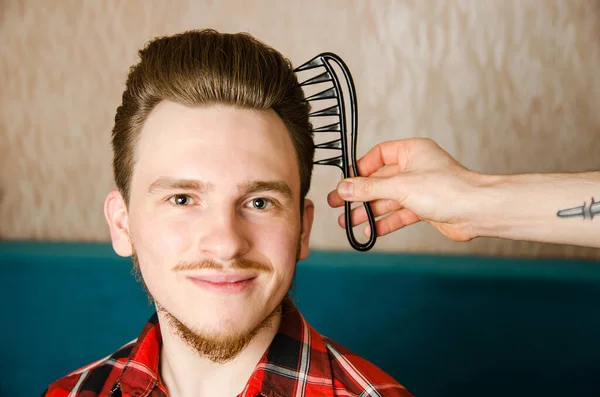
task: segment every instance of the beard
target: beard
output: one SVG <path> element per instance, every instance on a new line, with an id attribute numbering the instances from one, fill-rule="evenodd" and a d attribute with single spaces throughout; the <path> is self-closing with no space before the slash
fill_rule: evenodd
<path id="1" fill-rule="evenodd" d="M 288 292 L 272 312 L 267 315 L 257 326 L 249 330 L 225 336 L 216 336 L 190 328 L 159 303 L 150 292 L 142 276 L 138 257 L 132 244 L 132 258 L 133 264 L 132 273 L 141 285 L 148 297 L 150 303 L 155 303 L 158 313 L 162 314 L 167 320 L 169 329 L 197 353 L 215 363 L 225 363 L 235 358 L 244 350 L 260 331 L 273 325 L 273 321 L 282 315 L 285 308 L 290 307 L 293 301 Z M 262 264 L 245 260 L 234 261 L 234 267 L 263 269 L 267 266 Z M 196 264 L 180 264 L 175 267 L 182 269 L 218 267 L 213 263 L 209 261 Z M 300 240 L 299 238 L 296 251 L 296 264 L 299 258 L 300 250 Z M 290 287 L 292 289 L 295 277 L 295 273 Z"/>
<path id="2" fill-rule="evenodd" d="M 218 336 L 211 336 L 205 333 L 196 331 L 187 326 L 159 304 L 157 303 L 157 310 L 167 319 L 170 329 L 182 340 L 190 347 L 200 355 L 215 363 L 224 363 L 233 359 L 239 355 L 262 329 L 272 326 L 273 321 L 277 316 L 281 314 L 281 303 L 256 327 L 247 332 L 242 332 L 222 337 Z"/>

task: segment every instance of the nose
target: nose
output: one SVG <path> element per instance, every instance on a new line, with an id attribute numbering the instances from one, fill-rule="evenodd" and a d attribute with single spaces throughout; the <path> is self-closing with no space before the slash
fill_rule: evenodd
<path id="1" fill-rule="evenodd" d="M 246 228 L 242 219 L 235 210 L 223 210 L 203 218 L 201 227 L 203 231 L 202 235 L 199 241 L 199 248 L 201 252 L 214 259 L 220 261 L 228 261 L 242 256 L 250 250 L 250 243 Z"/>

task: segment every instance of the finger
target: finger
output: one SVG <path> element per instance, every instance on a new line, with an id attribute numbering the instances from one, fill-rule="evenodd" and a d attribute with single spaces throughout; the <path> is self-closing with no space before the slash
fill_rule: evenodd
<path id="1" fill-rule="evenodd" d="M 368 176 L 385 165 L 398 164 L 398 153 L 404 152 L 404 148 L 409 144 L 409 140 L 397 140 L 395 141 L 389 141 L 377 144 L 358 160 L 357 165 L 359 172 L 362 176 Z"/>
<path id="2" fill-rule="evenodd" d="M 376 221 L 376 226 L 377 236 L 383 236 L 420 221 L 420 218 L 411 211 L 403 207 L 402 209 L 392 212 L 383 218 Z M 367 225 L 364 230 L 364 234 L 368 237 L 370 237 L 371 230 L 370 225 Z"/>
<path id="3" fill-rule="evenodd" d="M 394 199 L 401 202 L 405 199 L 400 194 L 401 190 L 406 191 L 409 187 L 405 186 L 408 181 L 401 174 L 388 177 L 383 177 L 379 178 L 373 177 L 358 177 L 346 179 L 340 182 L 337 187 L 337 193 L 343 200 L 355 202 L 357 201 L 364 202 L 382 199 Z"/>
<path id="4" fill-rule="evenodd" d="M 402 208 L 401 204 L 394 200 L 377 200 L 370 203 L 371 209 L 375 218 L 384 215 L 393 211 L 396 211 Z M 367 221 L 368 219 L 365 207 L 364 205 L 360 205 L 360 206 L 351 210 L 351 221 L 353 227 L 361 224 Z M 345 214 L 341 214 L 338 218 L 338 222 L 341 226 L 345 228 L 346 223 L 345 218 Z"/>
<path id="5" fill-rule="evenodd" d="M 387 177 L 395 175 L 401 171 L 397 165 L 390 165 L 382 168 L 373 173 L 370 177 Z M 327 202 L 331 207 L 336 208 L 343 206 L 345 200 L 341 197 L 336 189 L 329 192 L 327 196 Z"/>
<path id="6" fill-rule="evenodd" d="M 371 177 L 384 178 L 399 174 L 402 171 L 398 165 L 394 164 L 395 165 L 387 165 L 381 168 L 370 175 L 368 176 Z M 365 175 L 360 175 L 363 176 Z"/>
<path id="7" fill-rule="evenodd" d="M 394 175 L 402 171 L 397 164 L 390 164 L 382 167 L 368 174 L 359 171 L 361 177 L 385 177 Z M 349 174 L 349 178 L 355 177 L 355 175 L 352 167 L 350 167 Z M 344 179 L 343 174 L 341 179 Z"/>
<path id="8" fill-rule="evenodd" d="M 337 191 L 338 190 L 334 190 L 329 193 L 327 197 L 327 201 L 330 206 L 334 208 L 337 208 L 343 206 L 345 202 L 346 201 L 342 199 Z"/>

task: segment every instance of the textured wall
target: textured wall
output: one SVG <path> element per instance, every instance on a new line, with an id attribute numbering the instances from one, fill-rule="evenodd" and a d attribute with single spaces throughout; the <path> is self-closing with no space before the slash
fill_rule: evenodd
<path id="1" fill-rule="evenodd" d="M 102 211 L 105 195 L 112 187 L 109 138 L 114 112 L 118 105 L 128 67 L 136 61 L 136 50 L 152 37 L 193 28 L 210 27 L 225 31 L 247 31 L 278 49 L 297 64 L 326 49 L 340 54 L 352 69 L 358 88 L 361 132 L 359 155 L 379 141 L 421 135 L 433 138 L 468 167 L 493 174 L 544 171 L 575 171 L 599 169 L 600 138 L 600 1 L 590 0 L 454 0 L 412 0 L 210 1 L 63 1 L 3 0 L 0 19 L 0 237 L 6 239 L 30 239 L 104 241 L 109 238 Z M 449 252 L 467 252 L 502 255 L 553 255 L 600 257 L 600 250 L 482 239 L 467 243 L 453 243 L 437 235 L 428 225 L 418 225 L 379 240 L 378 250 Z M 325 195 L 338 181 L 340 173 L 331 167 L 316 168 L 311 196 L 317 204 L 313 243 L 318 248 L 349 249 L 345 236 L 335 221 L 337 212 L 326 206 Z"/>

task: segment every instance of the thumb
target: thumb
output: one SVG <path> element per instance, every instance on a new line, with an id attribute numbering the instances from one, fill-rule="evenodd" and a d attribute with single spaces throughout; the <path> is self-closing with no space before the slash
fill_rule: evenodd
<path id="1" fill-rule="evenodd" d="M 398 200 L 398 195 L 397 188 L 398 182 L 395 178 L 389 177 L 382 178 L 370 177 L 356 177 L 344 179 L 338 184 L 337 191 L 341 198 L 347 201 L 359 201 L 363 202 L 372 201 L 380 199 L 391 199 Z"/>

